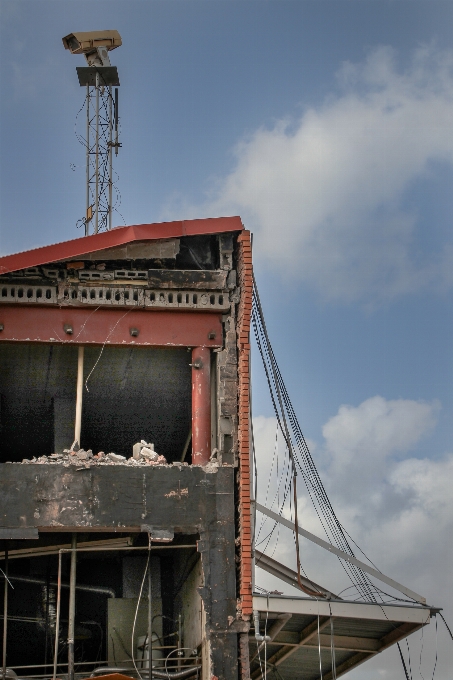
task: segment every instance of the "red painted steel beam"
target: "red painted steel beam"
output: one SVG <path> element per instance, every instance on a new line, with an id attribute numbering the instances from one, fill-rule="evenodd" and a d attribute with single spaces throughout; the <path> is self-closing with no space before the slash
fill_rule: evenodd
<path id="1" fill-rule="evenodd" d="M 192 464 L 197 465 L 204 465 L 208 463 L 211 455 L 211 405 L 210 382 L 210 351 L 208 347 L 197 347 L 192 350 Z"/>
<path id="2" fill-rule="evenodd" d="M 137 241 L 176 238 L 180 237 L 236 231 L 242 231 L 243 227 L 240 217 L 223 217 L 137 225 L 115 228 L 109 231 L 64 242 L 46 246 L 0 258 L 0 274 L 68 259 L 75 259 L 83 255 Z"/>
<path id="3" fill-rule="evenodd" d="M 0 341 L 62 342 L 66 344 L 105 344 L 127 346 L 153 346 L 218 347 L 222 346 L 222 337 L 221 314 L 204 312 L 159 311 L 155 310 L 148 311 L 117 309 L 99 309 L 91 310 L 82 308 L 58 307 L 53 308 L 0 305 L 0 325 L 4 326 L 0 333 Z M 73 330 L 69 335 L 65 330 Z"/>

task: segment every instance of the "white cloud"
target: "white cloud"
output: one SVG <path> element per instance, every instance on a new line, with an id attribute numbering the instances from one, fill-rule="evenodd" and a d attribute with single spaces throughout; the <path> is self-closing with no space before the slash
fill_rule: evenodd
<path id="1" fill-rule="evenodd" d="M 400 399 L 390 401 L 376 395 L 357 406 L 341 406 L 336 414 L 323 427 L 324 442 L 314 449 L 310 448 L 336 513 L 348 532 L 383 572 L 426 596 L 430 604 L 442 607 L 447 620 L 453 621 L 453 548 L 450 538 L 453 533 L 453 504 L 451 490 L 453 475 L 453 454 L 415 458 L 411 452 L 433 429 L 440 406 L 438 402 L 429 403 Z M 309 576 L 336 592 L 348 585 L 337 562 L 319 548 L 303 540 L 301 546 L 303 564 Z M 263 503 L 267 487 L 275 437 L 275 419 L 261 417 L 254 420 L 261 496 L 259 500 Z M 390 650 L 351 674 L 351 678 L 403 677 L 397 652 Z M 447 680 L 452 661 L 451 645 L 439 621 L 439 661 L 436 673 L 437 680 Z M 299 486 L 299 515 L 301 525 L 319 535 L 324 536 L 304 490 Z M 294 542 L 290 531 L 283 528 L 273 557 L 293 568 L 295 560 Z M 424 677 L 431 677 L 435 652 L 435 627 L 433 623 L 424 633 L 424 647 L 421 668 Z M 294 594 L 295 590 L 257 569 L 257 583 L 261 586 Z M 417 674 L 421 647 L 420 633 L 409 638 L 413 667 Z M 275 487 L 275 464 L 267 496 L 272 499 L 272 491 Z M 266 552 L 272 553 L 276 541 L 272 539 Z M 272 524 L 263 527 L 261 538 L 267 534 Z"/>
<path id="2" fill-rule="evenodd" d="M 414 181 L 427 175 L 435 162 L 451 164 L 453 160 L 453 53 L 423 47 L 415 53 L 410 69 L 398 73 L 393 50 L 383 47 L 372 52 L 363 64 L 344 64 L 339 74 L 340 94 L 330 98 L 321 106 L 307 109 L 300 120 L 281 120 L 270 129 L 261 128 L 236 148 L 237 165 L 230 175 L 219 181 L 212 197 L 201 207 L 184 206 L 184 214 L 241 214 L 247 226 L 256 232 L 255 251 L 286 276 L 299 278 L 314 287 L 327 299 L 376 301 L 431 287 L 441 288 L 451 284 L 452 251 L 447 245 L 428 257 L 417 238 L 417 214 L 404 208 L 402 197 Z"/>
<path id="3" fill-rule="evenodd" d="M 330 474 L 342 480 L 353 477 L 361 480 L 363 492 L 368 493 L 368 484 L 377 477 L 381 480 L 387 469 L 388 457 L 393 454 L 408 452 L 426 434 L 432 429 L 436 422 L 436 414 L 440 406 L 438 402 L 429 403 L 404 399 L 388 400 L 376 395 L 357 406 L 344 405 L 340 406 L 338 413 L 324 425 L 323 430 L 326 451 L 330 457 Z"/>

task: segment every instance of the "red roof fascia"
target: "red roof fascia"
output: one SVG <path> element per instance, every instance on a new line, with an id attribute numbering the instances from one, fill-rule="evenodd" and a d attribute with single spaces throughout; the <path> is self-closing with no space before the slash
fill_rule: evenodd
<path id="1" fill-rule="evenodd" d="M 14 271 L 62 260 L 76 258 L 87 254 L 136 241 L 164 239 L 244 230 L 240 217 L 222 217 L 136 225 L 116 228 L 109 231 L 64 242 L 37 248 L 19 253 L 6 256 L 0 258 L 0 274 L 4 274 Z"/>

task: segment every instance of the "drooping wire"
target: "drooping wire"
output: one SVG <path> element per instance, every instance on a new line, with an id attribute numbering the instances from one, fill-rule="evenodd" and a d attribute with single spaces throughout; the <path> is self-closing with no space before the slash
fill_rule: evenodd
<path id="1" fill-rule="evenodd" d="M 253 312 L 253 302 L 256 309 L 258 305 L 261 332 L 264 336 L 266 356 L 272 355 L 272 360 L 269 372 L 266 368 L 266 374 L 270 388 L 275 412 L 283 434 L 287 444 L 292 464 L 292 471 L 295 509 L 295 526 L 294 533 L 296 545 L 297 577 L 299 588 L 304 592 L 312 596 L 323 596 L 322 593 L 312 590 L 303 585 L 300 576 L 300 562 L 299 541 L 297 509 L 297 500 L 296 479 L 297 473 L 295 465 L 294 453 L 286 417 L 288 409 L 284 409 L 282 398 L 281 383 L 278 377 L 277 371 L 278 367 L 272 352 L 263 316 L 258 292 L 253 274 L 252 318 L 257 316 Z M 272 389 L 269 379 L 269 373 L 272 375 L 272 381 L 276 391 L 276 400 L 273 396 Z M 275 407 L 278 400 L 279 410 Z M 254 324 L 255 330 L 258 324 Z"/>
<path id="2" fill-rule="evenodd" d="M 452 641 L 453 641 L 453 636 L 452 632 L 443 615 L 440 611 L 439 613 L 438 611 L 439 615 L 444 623 Z"/>
<path id="3" fill-rule="evenodd" d="M 135 647 L 134 643 L 136 623 L 141 600 L 143 591 L 144 585 L 148 571 L 150 567 L 151 547 L 151 534 L 148 534 L 148 554 L 144 572 L 139 593 L 133 624 L 132 631 L 132 639 L 131 643 L 132 647 L 132 662 L 140 680 L 144 680 L 143 679 L 136 665 L 135 660 L 135 652 L 134 654 Z M 149 597 L 151 597 L 151 593 L 149 593 Z M 149 658 L 151 655 L 149 653 Z"/>
<path id="4" fill-rule="evenodd" d="M 434 667 L 433 669 L 432 680 L 434 680 L 435 672 L 437 667 L 438 655 L 438 629 L 437 616 L 436 619 L 436 651 Z"/>
<path id="5" fill-rule="evenodd" d="M 412 676 L 411 661 L 409 643 L 408 638 L 406 638 L 406 643 L 408 654 L 408 663 L 409 667 L 410 679 L 412 680 Z"/>
<path id="6" fill-rule="evenodd" d="M 421 632 L 421 645 L 419 659 L 419 671 L 420 677 L 424 680 L 424 676 L 423 676 L 421 668 L 422 666 L 422 656 L 424 645 L 424 628 L 422 625 Z"/>
<path id="7" fill-rule="evenodd" d="M 320 628 L 320 624 L 319 603 L 319 599 L 318 601 L 318 605 L 317 626 L 318 646 L 319 662 L 320 676 L 320 680 L 323 680 L 322 663 L 321 649 Z"/>
<path id="8" fill-rule="evenodd" d="M 321 525 L 330 543 L 335 544 L 339 549 L 353 557 L 356 557 L 348 539 L 352 542 L 371 564 L 376 567 L 342 526 L 337 517 L 323 485 L 303 434 L 287 391 L 268 336 L 255 278 L 253 277 L 252 313 L 251 318 L 256 342 L 262 361 L 274 411 L 278 425 L 286 443 L 293 469 L 294 510 L 295 520 L 294 534 L 299 579 L 300 563 L 298 540 L 297 515 L 296 468 L 302 475 L 308 494 Z M 375 585 L 360 568 L 338 557 L 341 566 L 361 598 L 379 605 L 387 619 L 385 611 L 382 606 L 384 602 L 382 594 L 390 596 Z M 412 676 L 410 667 L 410 678 L 399 642 L 398 646 L 406 680 L 411 680 Z M 264 540 L 269 539 L 275 529 L 276 524 Z M 293 441 L 289 433 L 288 421 L 291 426 Z M 401 598 L 392 598 L 397 601 L 408 601 Z M 282 514 L 285 498 L 279 513 Z M 314 596 L 322 596 L 317 593 L 308 593 Z M 408 647 L 409 659 L 410 665 L 410 651 Z"/>
<path id="9" fill-rule="evenodd" d="M 330 542 L 354 557 L 354 553 L 344 533 L 324 488 L 300 427 L 284 383 L 268 337 L 258 291 L 255 278 L 253 280 L 252 322 L 256 341 L 262 360 L 276 418 L 291 455 L 294 467 L 302 474 L 309 496 L 320 522 Z M 349 563 L 344 564 L 340 559 L 341 565 L 353 584 L 357 586 L 364 598 L 369 601 L 375 601 L 370 589 L 371 583 L 367 577 L 359 568 Z M 287 423 L 286 416 L 289 421 L 296 446 L 293 446 Z M 298 545 L 298 532 L 295 528 L 296 548 Z"/>
<path id="10" fill-rule="evenodd" d="M 405 661 L 401 648 L 400 644 L 398 641 L 397 646 L 403 667 L 406 679 L 406 680 L 410 680 L 410 679 Z"/>

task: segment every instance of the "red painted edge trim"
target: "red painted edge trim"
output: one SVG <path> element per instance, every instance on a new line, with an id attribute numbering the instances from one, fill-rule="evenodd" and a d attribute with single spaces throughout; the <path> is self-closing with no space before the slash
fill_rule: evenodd
<path id="1" fill-rule="evenodd" d="M 86 254 L 137 241 L 164 239 L 244 230 L 240 217 L 234 216 L 179 221 L 136 225 L 115 228 L 95 235 L 87 236 L 6 256 L 0 258 L 0 274 L 5 274 L 10 272 L 54 262 L 60 260 L 79 257 Z"/>

